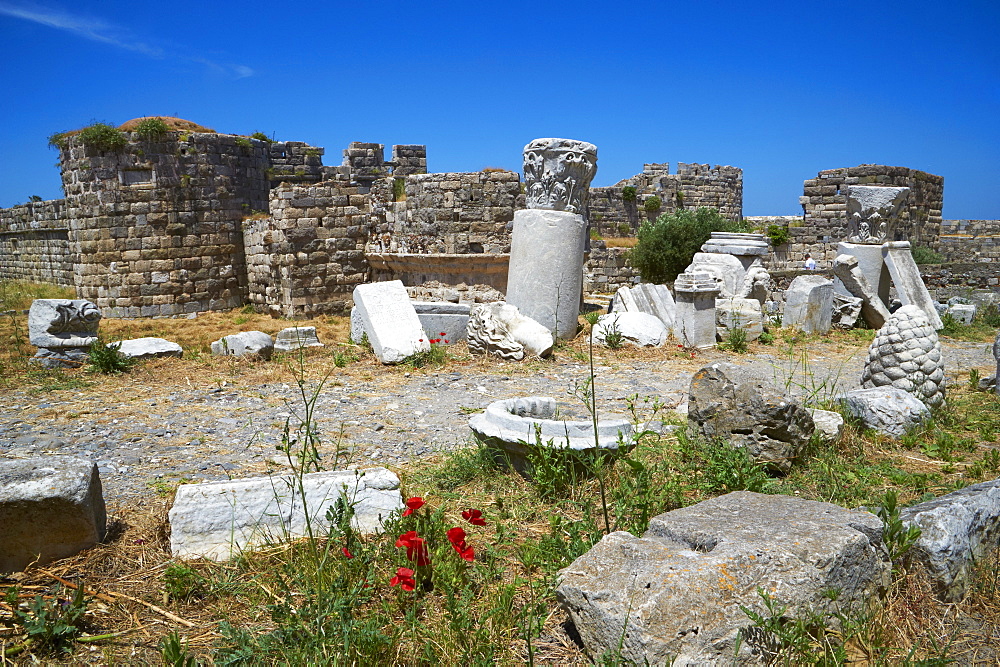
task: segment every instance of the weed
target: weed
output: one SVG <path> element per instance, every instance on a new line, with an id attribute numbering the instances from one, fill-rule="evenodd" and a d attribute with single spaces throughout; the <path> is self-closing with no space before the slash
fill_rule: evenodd
<path id="1" fill-rule="evenodd" d="M 978 386 L 980 379 L 980 373 L 978 369 L 972 368 L 969 373 L 969 386 L 973 391 L 978 390 Z"/>
<path id="2" fill-rule="evenodd" d="M 393 181 L 393 201 L 406 201 L 405 181 L 404 178 L 396 177 Z"/>
<path id="3" fill-rule="evenodd" d="M 266 142 L 266 143 L 270 144 L 274 142 L 274 140 L 264 133 L 257 131 L 250 135 L 250 138 Z"/>
<path id="4" fill-rule="evenodd" d="M 705 452 L 706 458 L 702 482 L 706 490 L 715 493 L 726 493 L 743 490 L 757 492 L 764 492 L 770 484 L 770 479 L 762 463 L 753 460 L 745 448 L 735 447 L 725 442 L 714 442 L 707 445 Z"/>
<path id="5" fill-rule="evenodd" d="M 43 653 L 69 652 L 73 641 L 78 635 L 87 610 L 87 601 L 84 594 L 84 588 L 81 584 L 68 601 L 55 596 L 48 599 L 38 594 L 23 610 L 18 603 L 18 589 L 12 588 L 7 593 L 6 602 L 13 610 L 13 622 L 22 628 L 27 636 L 26 644 L 34 650 Z"/>
<path id="6" fill-rule="evenodd" d="M 253 144 L 252 144 L 251 140 L 245 137 L 237 137 L 235 140 L 236 145 L 247 149 L 252 148 Z"/>
<path id="7" fill-rule="evenodd" d="M 720 344 L 719 347 L 740 354 L 746 353 L 749 347 L 747 330 L 738 324 L 728 329 L 728 335 L 727 340 Z"/>
<path id="8" fill-rule="evenodd" d="M 933 249 L 926 246 L 918 245 L 911 248 L 911 252 L 914 262 L 919 265 L 928 264 L 940 264 L 944 262 L 944 257 Z"/>
<path id="9" fill-rule="evenodd" d="M 203 597 L 206 592 L 205 583 L 205 578 L 185 563 L 176 562 L 168 566 L 164 573 L 164 587 L 171 600 L 182 601 Z"/>
<path id="10" fill-rule="evenodd" d="M 618 326 L 617 317 L 613 317 L 609 323 L 604 329 L 604 343 L 610 350 L 619 350 L 623 345 L 625 338 Z"/>
<path id="11" fill-rule="evenodd" d="M 141 138 L 147 140 L 157 139 L 165 135 L 169 132 L 169 127 L 163 119 L 158 117 L 149 117 L 143 119 L 137 123 L 133 131 Z"/>
<path id="12" fill-rule="evenodd" d="M 163 637 L 160 642 L 158 647 L 165 667 L 196 667 L 200 664 L 194 657 L 189 654 L 187 644 L 179 635 L 176 630 L 172 630 L 169 634 Z"/>
<path id="13" fill-rule="evenodd" d="M 414 353 L 402 361 L 413 369 L 431 366 L 443 366 L 453 357 L 448 351 L 446 345 L 439 344 L 439 341 L 444 340 L 446 344 L 448 341 L 442 338 L 430 339 L 430 349 Z M 362 343 L 367 342 L 364 338 Z"/>
<path id="14" fill-rule="evenodd" d="M 96 123 L 84 128 L 77 133 L 78 137 L 83 144 L 89 148 L 94 148 L 101 151 L 116 151 L 122 149 L 129 143 L 125 133 L 110 125 L 105 123 Z"/>
<path id="15" fill-rule="evenodd" d="M 774 335 L 771 332 L 763 331 L 758 338 L 758 341 L 762 344 L 767 345 L 771 345 L 774 343 L 775 339 Z"/>
<path id="16" fill-rule="evenodd" d="M 339 350 L 334 353 L 333 357 L 334 365 L 338 368 L 343 368 L 358 360 L 360 358 L 351 350 Z"/>
<path id="17" fill-rule="evenodd" d="M 124 355 L 119 351 L 123 342 L 111 343 L 105 343 L 99 337 L 89 348 L 88 356 L 89 370 L 106 374 L 118 374 L 129 371 L 137 363 L 136 359 Z"/>
<path id="18" fill-rule="evenodd" d="M 983 324 L 990 328 L 996 328 L 1000 327 L 1000 305 L 995 303 L 991 303 L 981 308 L 977 315 L 977 319 Z"/>
<path id="19" fill-rule="evenodd" d="M 883 521 L 883 539 L 895 568 L 903 564 L 903 559 L 922 534 L 920 528 L 914 524 L 905 528 L 900 516 L 896 491 L 890 489 L 884 494 L 881 504 L 877 511 L 877 516 Z"/>

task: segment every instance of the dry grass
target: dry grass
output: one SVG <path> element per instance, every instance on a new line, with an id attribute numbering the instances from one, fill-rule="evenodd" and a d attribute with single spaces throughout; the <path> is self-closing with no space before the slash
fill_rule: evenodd
<path id="1" fill-rule="evenodd" d="M 190 132 L 201 133 L 215 133 L 215 130 L 206 127 L 191 121 L 179 118 L 167 116 L 154 116 L 150 117 L 141 117 L 130 120 L 119 126 L 118 129 L 124 131 L 132 131 L 143 121 L 152 118 L 157 118 L 163 121 L 170 131 Z"/>
<path id="2" fill-rule="evenodd" d="M 605 237 L 604 241 L 607 247 L 615 247 L 632 248 L 636 246 L 638 242 L 638 239 L 634 237 Z"/>

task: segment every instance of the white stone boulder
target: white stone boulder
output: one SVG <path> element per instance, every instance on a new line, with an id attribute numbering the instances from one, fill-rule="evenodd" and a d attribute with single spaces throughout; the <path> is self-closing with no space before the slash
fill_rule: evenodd
<path id="1" fill-rule="evenodd" d="M 892 437 L 898 438 L 930 417 L 930 412 L 927 406 L 910 393 L 892 386 L 885 386 L 876 388 L 852 390 L 841 396 L 839 400 L 849 413 L 860 420 L 863 426 Z"/>
<path id="2" fill-rule="evenodd" d="M 172 556 L 185 559 L 202 558 L 220 561 L 229 559 L 244 551 L 268 544 L 307 536 L 310 523 L 314 535 L 325 535 L 327 510 L 342 498 L 353 508 L 352 527 L 361 534 L 380 532 L 385 521 L 403 506 L 398 477 L 385 468 L 309 473 L 300 476 L 304 494 L 300 493 L 298 477 L 291 474 L 247 479 L 179 485 L 169 516 Z"/>
<path id="3" fill-rule="evenodd" d="M 954 304 L 947 308 L 946 313 L 959 323 L 966 326 L 971 325 L 977 313 L 977 307 L 973 304 Z"/>
<path id="4" fill-rule="evenodd" d="M 289 351 L 296 350 L 307 347 L 322 347 L 325 345 L 319 341 L 315 326 L 310 326 L 306 327 L 290 327 L 282 330 L 276 335 L 274 343 L 274 349 L 281 351 Z"/>
<path id="5" fill-rule="evenodd" d="M 813 409 L 807 408 L 812 416 L 815 427 L 815 432 L 824 443 L 833 443 L 838 441 L 842 434 L 845 422 L 842 416 L 837 412 L 818 409 Z"/>
<path id="6" fill-rule="evenodd" d="M 377 358 L 384 364 L 396 364 L 415 354 L 431 350 L 429 338 L 422 328 L 417 314 L 401 281 L 396 280 L 358 285 L 353 292 L 354 308 L 360 328 L 370 344 Z"/>
<path id="7" fill-rule="evenodd" d="M 243 356 L 256 355 L 268 361 L 271 357 L 274 349 L 274 342 L 269 334 L 258 331 L 249 331 L 225 336 L 218 340 L 211 343 L 211 351 L 213 355 L 232 356 Z"/>
<path id="8" fill-rule="evenodd" d="M 633 287 L 623 286 L 617 290 L 612 301 L 609 312 L 613 313 L 628 312 L 638 312 L 656 316 L 665 326 L 669 334 L 673 334 L 676 317 L 676 305 L 668 287 L 664 285 L 657 285 L 649 283 L 643 283 Z"/>
<path id="9" fill-rule="evenodd" d="M 607 346 L 608 335 L 619 335 L 619 344 L 627 344 L 639 347 L 661 347 L 667 338 L 667 328 L 661 320 L 653 315 L 640 312 L 632 312 L 624 311 L 602 315 L 594 327 L 593 335 L 596 342 Z"/>
<path id="10" fill-rule="evenodd" d="M 766 591 L 787 618 L 810 618 L 812 613 L 819 613 L 836 629 L 835 611 L 862 610 L 868 602 L 877 598 L 889 585 L 891 564 L 882 541 L 882 522 L 871 513 L 786 496 L 736 492 L 654 517 L 642 538 L 623 532 L 611 533 L 560 573 L 556 592 L 591 657 L 611 652 L 629 664 L 719 665 L 765 663 L 774 638 L 756 630 L 742 606 L 768 616 L 758 590 Z M 830 600 L 829 591 L 839 591 L 836 601 Z"/>
<path id="11" fill-rule="evenodd" d="M 56 559 L 71 556 L 98 543 L 104 538 L 106 527 L 106 509 L 97 465 L 89 460 L 65 456 L 48 456 L 28 459 L 0 459 L 0 574 L 22 570 L 33 562 L 44 564 Z"/>
<path id="12" fill-rule="evenodd" d="M 520 313 L 517 307 L 505 302 L 476 304 L 471 308 L 467 328 L 466 339 L 471 354 L 492 354 L 507 360 L 522 360 L 526 354 L 541 358 L 551 355 L 554 339 L 552 333 L 538 322 Z"/>
<path id="13" fill-rule="evenodd" d="M 144 337 L 136 339 L 122 340 L 118 351 L 121 355 L 130 358 L 142 360 L 160 357 L 182 357 L 184 349 L 178 344 L 158 337 Z"/>
<path id="14" fill-rule="evenodd" d="M 763 332 L 763 316 L 760 303 L 757 299 L 736 297 L 716 299 L 716 316 L 717 334 L 720 339 L 728 340 L 730 330 L 739 327 L 745 331 L 748 341 L 757 340 Z"/>
<path id="15" fill-rule="evenodd" d="M 970 586 L 972 571 L 976 562 L 1000 546 L 1000 480 L 992 480 L 967 487 L 932 500 L 900 510 L 900 518 L 905 525 L 917 525 L 922 533 L 912 548 L 911 555 L 922 562 L 935 585 L 939 596 L 948 601 L 960 601 Z"/>
<path id="16" fill-rule="evenodd" d="M 693 256 L 691 264 L 685 269 L 684 273 L 707 273 L 719 284 L 721 292 L 719 298 L 741 296 L 746 270 L 742 262 L 736 256 L 729 254 L 698 252 Z"/>
<path id="17" fill-rule="evenodd" d="M 784 326 L 796 328 L 805 333 L 827 333 L 832 325 L 833 301 L 833 283 L 820 275 L 803 275 L 795 278 L 786 289 L 783 322 Z"/>

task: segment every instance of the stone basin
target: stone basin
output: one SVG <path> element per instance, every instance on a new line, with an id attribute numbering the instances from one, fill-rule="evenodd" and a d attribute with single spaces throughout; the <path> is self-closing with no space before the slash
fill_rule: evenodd
<path id="1" fill-rule="evenodd" d="M 556 449 L 569 449 L 579 452 L 618 452 L 620 442 L 626 447 L 632 447 L 633 425 L 627 419 L 603 420 L 598 422 L 596 447 L 592 420 L 571 421 L 557 418 L 557 405 L 555 399 L 548 397 L 532 396 L 497 401 L 490 404 L 484 412 L 473 416 L 468 424 L 478 440 L 495 449 L 500 458 L 505 458 L 518 472 L 530 472 L 529 454 L 541 446 Z"/>

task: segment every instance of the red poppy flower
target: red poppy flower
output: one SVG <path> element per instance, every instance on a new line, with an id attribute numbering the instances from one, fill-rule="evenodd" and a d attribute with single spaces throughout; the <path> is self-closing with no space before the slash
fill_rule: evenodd
<path id="1" fill-rule="evenodd" d="M 462 517 L 470 523 L 479 526 L 485 526 L 486 522 L 482 517 L 481 511 L 476 509 L 471 509 L 462 512 Z"/>
<path id="2" fill-rule="evenodd" d="M 342 547 L 342 552 L 344 556 L 348 559 L 350 559 L 354 558 L 354 557 L 350 552 L 347 547 Z"/>
<path id="3" fill-rule="evenodd" d="M 415 562 L 417 566 L 423 566 L 428 565 L 430 561 L 428 549 L 423 538 L 419 538 L 416 531 L 409 531 L 399 537 L 394 545 L 397 547 L 405 547 L 407 550 L 407 557 L 411 562 Z"/>
<path id="4" fill-rule="evenodd" d="M 403 517 L 411 515 L 414 511 L 420 509 L 426 502 L 420 497 L 414 497 L 406 500 L 405 503 L 407 508 L 402 514 Z"/>
<path id="5" fill-rule="evenodd" d="M 446 332 L 440 332 L 441 337 L 442 336 L 447 335 Z"/>
<path id="6" fill-rule="evenodd" d="M 414 571 L 407 568 L 401 567 L 397 569 L 397 574 L 390 581 L 390 586 L 394 587 L 398 585 L 405 591 L 413 591 L 415 588 Z"/>
<path id="7" fill-rule="evenodd" d="M 446 339 L 444 341 L 446 344 L 450 342 L 448 341 L 450 340 Z"/>
<path id="8" fill-rule="evenodd" d="M 474 561 L 474 551 L 472 547 L 467 545 L 465 541 L 466 533 L 461 527 L 455 527 L 447 531 L 447 536 L 453 548 L 459 555 L 463 559 L 470 562 Z"/>

